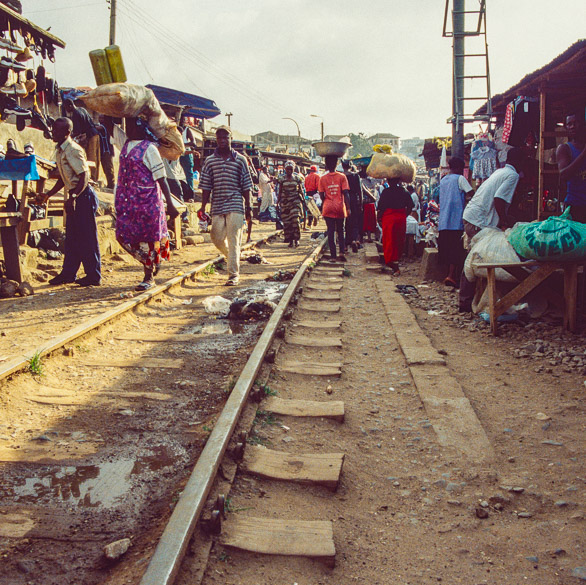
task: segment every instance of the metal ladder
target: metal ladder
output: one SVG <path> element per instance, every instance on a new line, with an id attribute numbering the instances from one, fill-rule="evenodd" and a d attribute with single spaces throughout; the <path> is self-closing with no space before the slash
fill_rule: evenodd
<path id="1" fill-rule="evenodd" d="M 453 68 L 453 112 L 452 117 L 448 119 L 448 123 L 459 125 L 481 121 L 490 123 L 492 118 L 492 111 L 489 61 L 486 22 L 486 0 L 477 0 L 479 4 L 478 10 L 452 10 L 452 28 L 448 31 L 448 15 L 451 2 L 464 6 L 464 0 L 446 0 L 443 27 L 443 37 L 454 37 Z M 476 79 L 486 79 L 486 95 L 476 96 L 467 96 L 465 81 Z M 465 61 L 478 58 L 483 58 L 485 65 L 483 74 L 465 75 Z M 481 101 L 487 103 L 487 113 L 482 115 L 465 114 L 464 106 L 467 101 Z M 484 41 L 477 52 L 467 53 L 464 48 L 464 38 L 478 38 Z M 466 15 L 478 15 L 476 29 L 466 30 Z M 459 22 L 460 26 L 454 26 Z"/>

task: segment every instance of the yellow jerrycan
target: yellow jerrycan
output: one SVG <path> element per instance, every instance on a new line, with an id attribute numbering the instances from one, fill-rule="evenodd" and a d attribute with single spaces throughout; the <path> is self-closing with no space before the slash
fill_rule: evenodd
<path id="1" fill-rule="evenodd" d="M 105 49 L 98 49 L 89 52 L 89 55 L 97 86 L 110 83 L 114 82 L 112 76 Z"/>
<path id="2" fill-rule="evenodd" d="M 105 50 L 112 78 L 114 82 L 122 83 L 127 81 L 127 77 L 121 53 L 120 47 L 116 45 L 111 45 L 105 48 Z"/>

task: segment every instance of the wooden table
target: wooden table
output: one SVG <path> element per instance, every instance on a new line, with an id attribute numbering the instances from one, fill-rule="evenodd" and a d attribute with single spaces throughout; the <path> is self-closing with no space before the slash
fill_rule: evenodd
<path id="1" fill-rule="evenodd" d="M 20 261 L 18 226 L 22 218 L 20 212 L 0 212 L 0 240 L 2 245 L 7 278 L 22 283 L 22 275 Z"/>
<path id="2" fill-rule="evenodd" d="M 491 333 L 498 335 L 498 317 L 503 314 L 510 308 L 547 279 L 554 272 L 558 270 L 564 270 L 564 291 L 563 298 L 547 288 L 543 290 L 551 301 L 557 304 L 563 304 L 564 309 L 563 318 L 563 329 L 574 332 L 576 328 L 577 312 L 577 283 L 578 267 L 586 263 L 586 258 L 578 261 L 531 261 L 512 263 L 481 263 L 474 265 L 478 268 L 486 268 L 488 283 Z M 502 298 L 497 298 L 495 270 L 501 267 L 519 280 L 518 284 Z"/>

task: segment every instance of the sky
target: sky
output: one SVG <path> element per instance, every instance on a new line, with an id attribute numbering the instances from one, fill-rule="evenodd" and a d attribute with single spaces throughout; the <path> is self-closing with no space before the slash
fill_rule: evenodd
<path id="1" fill-rule="evenodd" d="M 252 134 L 268 130 L 283 134 L 296 134 L 295 119 L 303 137 L 319 138 L 321 119 L 327 134 L 387 132 L 405 138 L 450 135 L 452 76 L 452 38 L 442 38 L 445 0 L 210 0 L 117 0 L 117 43 L 121 47 L 129 82 L 140 84 L 154 83 L 213 99 L 223 113 L 213 121 L 226 123 L 225 113 L 232 112 L 232 126 L 242 132 Z M 502 93 L 525 75 L 545 65 L 579 39 L 586 38 L 586 0 L 487 0 L 487 22 L 492 94 Z M 53 73 L 61 86 L 95 86 L 88 53 L 109 44 L 109 0 L 23 0 L 23 15 L 66 41 L 67 49 L 57 49 Z M 468 95 L 487 95 L 482 82 L 475 80 L 467 88 Z M 483 38 L 467 39 L 467 50 L 478 54 L 483 48 Z M 466 0 L 466 10 L 478 10 L 478 0 Z M 466 74 L 481 74 L 478 63 L 469 65 Z M 468 114 L 483 102 L 469 102 Z"/>

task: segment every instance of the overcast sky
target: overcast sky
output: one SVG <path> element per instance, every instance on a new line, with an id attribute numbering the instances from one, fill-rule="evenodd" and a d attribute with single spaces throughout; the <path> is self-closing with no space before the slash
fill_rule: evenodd
<path id="1" fill-rule="evenodd" d="M 451 114 L 451 38 L 441 38 L 445 0 L 225 0 L 118 0 L 117 43 L 121 46 L 130 83 L 154 83 L 212 98 L 223 112 L 216 120 L 225 121 L 224 113 L 233 112 L 232 126 L 250 134 L 267 130 L 295 134 L 295 124 L 283 117 L 295 118 L 304 137 L 315 138 L 320 134 L 320 120 L 310 115 L 323 116 L 326 134 L 390 132 L 404 138 L 452 134 L 446 120 Z M 586 0 L 487 0 L 488 34 L 492 90 L 494 95 L 508 89 L 525 75 L 546 64 L 580 38 L 586 37 Z M 68 42 L 65 50 L 58 49 L 54 73 L 61 86 L 95 85 L 87 52 L 108 45 L 109 15 L 107 0 L 23 0 L 24 15 Z M 480 39 L 468 40 L 468 51 L 479 52 Z M 482 87 L 475 81 L 468 94 L 482 95 Z M 466 10 L 476 10 L 479 0 L 466 0 Z"/>

